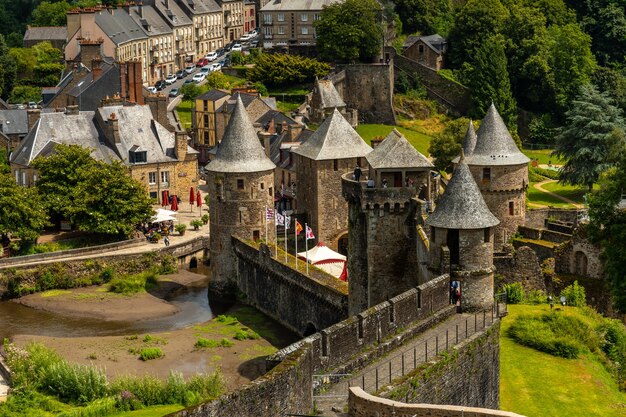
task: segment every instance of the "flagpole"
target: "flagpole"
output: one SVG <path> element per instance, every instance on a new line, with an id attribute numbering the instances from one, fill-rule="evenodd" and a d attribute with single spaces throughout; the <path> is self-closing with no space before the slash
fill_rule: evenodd
<path id="1" fill-rule="evenodd" d="M 306 266 L 306 274 L 308 277 L 309 271 L 308 252 L 308 225 L 309 224 L 305 223 L 305 246 Z"/>
<path id="2" fill-rule="evenodd" d="M 277 228 L 277 212 L 275 209 L 274 214 L 274 220 L 275 238 L 275 258 L 278 259 L 278 247 Z"/>
<path id="3" fill-rule="evenodd" d="M 266 204 L 265 209 L 264 215 L 265 219 L 265 239 L 267 244 L 269 244 L 268 227 L 268 208 Z"/>
<path id="4" fill-rule="evenodd" d="M 288 254 L 287 249 L 288 251 L 287 244 L 287 217 L 285 214 L 284 227 L 285 246 L 285 262 L 287 265 L 288 259 L 287 253 Z"/>
<path id="5" fill-rule="evenodd" d="M 295 246 L 295 254 L 296 260 L 295 259 L 296 272 L 298 268 L 298 262 L 297 243 L 297 234 L 298 236 L 297 228 L 298 222 L 297 217 L 294 223 L 294 228 Z"/>

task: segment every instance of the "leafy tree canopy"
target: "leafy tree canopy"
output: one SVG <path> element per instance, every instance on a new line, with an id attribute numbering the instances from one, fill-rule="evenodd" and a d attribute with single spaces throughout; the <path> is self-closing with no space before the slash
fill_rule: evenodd
<path id="1" fill-rule="evenodd" d="M 68 2 L 64 1 L 53 2 L 43 1 L 32 11 L 32 24 L 35 26 L 64 26 L 66 23 L 66 13 L 70 10 L 71 6 Z"/>
<path id="2" fill-rule="evenodd" d="M 572 106 L 566 113 L 566 124 L 561 128 L 557 137 L 557 146 L 554 153 L 567 161 L 560 170 L 559 175 L 561 181 L 575 185 L 586 185 L 591 190 L 593 184 L 597 182 L 600 174 L 615 166 L 615 155 L 620 155 L 626 143 L 625 138 L 624 122 L 621 110 L 613 105 L 612 101 L 607 94 L 599 93 L 593 85 L 586 85 L 581 88 L 580 96 L 572 102 Z"/>
<path id="3" fill-rule="evenodd" d="M 343 2 L 335 2 L 323 7 L 320 17 L 314 24 L 317 36 L 316 44 L 319 55 L 323 60 L 331 62 L 370 62 L 377 56 L 382 46 L 383 29 L 381 23 L 383 12 L 379 3 L 375 0 L 347 0 Z"/>
<path id="4" fill-rule="evenodd" d="M 395 11 L 399 16 L 403 26 L 403 30 L 407 33 L 419 32 L 426 35 L 436 33 L 446 36 L 453 24 L 453 6 L 451 0 L 395 0 Z"/>
<path id="5" fill-rule="evenodd" d="M 282 86 L 292 84 L 298 84 L 307 82 L 311 82 L 317 77 L 322 77 L 330 71 L 330 66 L 317 60 L 296 55 L 276 54 L 261 54 L 257 59 L 256 65 L 248 70 L 248 77 L 255 82 L 261 82 L 268 86 Z"/>
<path id="6" fill-rule="evenodd" d="M 9 54 L 9 50 L 2 35 L 0 35 L 0 97 L 7 98 L 12 91 L 16 76 L 16 63 L 14 58 Z"/>
<path id="7" fill-rule="evenodd" d="M 434 159 L 434 165 L 437 170 L 448 170 L 451 168 L 453 159 L 460 155 L 462 144 L 469 125 L 469 119 L 461 117 L 448 123 L 443 131 L 434 137 L 429 146 L 429 153 Z"/>
<path id="8" fill-rule="evenodd" d="M 48 218 L 44 208 L 40 203 L 39 197 L 36 189 L 17 185 L 14 178 L 9 173 L 0 173 L 0 236 L 5 238 L 10 236 L 26 240 L 35 240 L 48 223 Z"/>

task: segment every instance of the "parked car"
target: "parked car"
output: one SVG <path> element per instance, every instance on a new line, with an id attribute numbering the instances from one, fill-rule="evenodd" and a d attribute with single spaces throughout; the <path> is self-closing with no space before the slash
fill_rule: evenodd
<path id="1" fill-rule="evenodd" d="M 233 42 L 226 44 L 224 47 L 224 51 L 226 52 L 230 52 L 234 43 Z"/>
<path id="2" fill-rule="evenodd" d="M 250 47 L 253 48 L 257 48 L 259 43 L 259 41 L 255 39 L 250 42 Z"/>
<path id="3" fill-rule="evenodd" d="M 157 91 L 163 90 L 166 86 L 167 85 L 165 81 L 164 80 L 160 80 L 156 82 L 154 87 L 158 90 Z"/>
<path id="4" fill-rule="evenodd" d="M 206 66 L 202 68 L 198 71 L 206 76 L 211 72 L 211 66 L 209 65 L 210 66 Z"/>
<path id="5" fill-rule="evenodd" d="M 185 71 L 187 74 L 191 74 L 195 69 L 195 66 L 193 65 L 189 65 L 185 67 Z"/>
<path id="6" fill-rule="evenodd" d="M 189 84 L 194 82 L 193 79 L 186 79 L 183 84 Z"/>
<path id="7" fill-rule="evenodd" d="M 165 79 L 165 83 L 169 85 L 170 85 L 177 81 L 178 78 L 173 74 L 169 74 L 167 78 Z"/>
<path id="8" fill-rule="evenodd" d="M 242 50 L 243 49 L 241 44 L 240 43 L 236 43 L 232 46 L 231 51 L 237 51 L 241 52 Z"/>
<path id="9" fill-rule="evenodd" d="M 177 79 L 181 79 L 185 77 L 187 74 L 184 70 L 180 70 L 178 71 L 177 71 L 175 75 L 176 75 Z"/>
<path id="10" fill-rule="evenodd" d="M 240 38 L 240 42 L 245 42 L 251 39 L 252 37 L 253 39 L 253 36 L 249 34 L 245 34 Z"/>
<path id="11" fill-rule="evenodd" d="M 151 93 L 157 93 L 158 91 L 158 89 L 157 88 L 153 86 L 149 86 L 148 88 L 147 86 L 147 90 Z"/>
<path id="12" fill-rule="evenodd" d="M 205 80 L 206 76 L 204 72 L 199 72 L 194 75 L 192 79 L 193 79 L 194 82 L 199 83 Z"/>
<path id="13" fill-rule="evenodd" d="M 203 67 L 209 64 L 209 60 L 205 58 L 201 58 L 197 63 L 196 66 L 199 67 Z"/>
<path id="14" fill-rule="evenodd" d="M 222 69 L 222 65 L 219 62 L 211 64 L 211 71 L 220 71 Z"/>
<path id="15" fill-rule="evenodd" d="M 209 60 L 210 61 L 212 61 L 216 59 L 218 55 L 217 56 L 217 52 L 213 51 L 206 55 L 205 58 Z"/>
<path id="16" fill-rule="evenodd" d="M 178 96 L 179 92 L 179 89 L 177 88 L 173 88 L 169 93 L 169 97 L 174 97 Z"/>
<path id="17" fill-rule="evenodd" d="M 216 52 L 218 56 L 218 57 L 224 55 L 225 52 L 223 48 L 220 48 L 216 50 Z"/>

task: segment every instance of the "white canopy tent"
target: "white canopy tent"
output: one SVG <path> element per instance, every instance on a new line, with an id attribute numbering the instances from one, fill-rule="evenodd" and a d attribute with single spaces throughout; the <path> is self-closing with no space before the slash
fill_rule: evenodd
<path id="1" fill-rule="evenodd" d="M 171 215 L 166 214 L 157 212 L 157 214 L 150 219 L 151 224 L 152 223 L 159 223 L 167 221 L 176 221 L 177 219 Z"/>
<path id="2" fill-rule="evenodd" d="M 298 258 L 305 260 L 312 264 L 339 279 L 343 271 L 347 257 L 325 246 L 323 242 L 319 242 L 316 246 L 305 252 L 298 252 Z"/>

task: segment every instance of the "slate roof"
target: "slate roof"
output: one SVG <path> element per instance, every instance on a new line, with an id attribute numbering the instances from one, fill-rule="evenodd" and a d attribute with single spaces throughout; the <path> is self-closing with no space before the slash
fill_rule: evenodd
<path id="1" fill-rule="evenodd" d="M 346 104 L 341 97 L 335 87 L 331 80 L 320 80 L 316 79 L 314 87 L 313 94 L 318 94 L 320 98 L 321 107 L 324 109 L 336 107 L 340 108 L 346 106 Z"/>
<path id="2" fill-rule="evenodd" d="M 196 96 L 196 100 L 216 101 L 224 97 L 229 96 L 229 93 L 225 91 L 216 89 L 212 89 L 197 97 Z"/>
<path id="3" fill-rule="evenodd" d="M 229 114 L 233 112 L 236 106 L 239 99 L 243 102 L 244 107 L 246 108 L 254 101 L 260 97 L 256 94 L 252 94 L 237 92 L 235 92 L 232 96 L 223 103 L 217 110 L 217 112 L 225 112 Z"/>
<path id="4" fill-rule="evenodd" d="M 415 149 L 399 131 L 395 127 L 375 149 L 365 157 L 370 166 L 375 169 L 406 169 L 417 168 L 421 169 L 425 168 L 429 169 L 434 167 L 425 156 Z"/>
<path id="5" fill-rule="evenodd" d="M 463 141 L 462 149 L 467 161 L 467 157 L 473 154 L 477 139 L 476 133 L 472 121 L 470 120 L 466 134 Z M 459 160 L 461 156 L 454 158 L 452 162 L 456 164 Z"/>
<path id="6" fill-rule="evenodd" d="M 323 7 L 342 0 L 272 0 L 260 9 L 262 12 L 277 11 L 288 11 L 311 10 L 322 10 Z"/>
<path id="7" fill-rule="evenodd" d="M 492 103 L 476 134 L 477 136 L 476 144 L 472 154 L 466 157 L 467 165 L 503 166 L 501 165 L 516 165 L 528 163 L 530 160 L 519 150 L 501 117 Z"/>
<path id="8" fill-rule="evenodd" d="M 373 150 L 367 145 L 355 130 L 336 108 L 332 114 L 320 125 L 316 132 L 297 149 L 293 152 L 310 159 L 319 160 L 339 159 L 359 157 L 364 157 Z"/>
<path id="9" fill-rule="evenodd" d="M 460 160 L 453 173 L 453 175 L 443 195 L 439 200 L 435 210 L 426 220 L 426 225 L 448 229 L 478 229 L 497 226 L 500 222 L 489 210 L 484 200 L 462 155 Z"/>
<path id="10" fill-rule="evenodd" d="M 192 21 L 178 4 L 175 0 L 170 0 L 167 6 L 165 0 L 153 0 L 151 1 L 144 1 L 144 4 L 149 4 L 153 6 L 165 21 L 167 21 L 170 26 L 178 27 L 179 26 L 191 25 Z"/>
<path id="11" fill-rule="evenodd" d="M 207 13 L 216 12 L 221 12 L 222 10 L 220 6 L 213 0 L 183 0 L 178 2 L 178 3 L 185 12 L 191 15 L 199 15 Z M 193 4 L 196 7 L 192 7 Z"/>
<path id="12" fill-rule="evenodd" d="M 129 15 L 123 8 L 98 10 L 95 15 L 95 19 L 96 23 L 109 38 L 118 46 L 133 40 L 146 39 L 147 37 L 143 30 Z"/>
<path id="13" fill-rule="evenodd" d="M 259 172 L 271 170 L 275 169 L 275 164 L 267 157 L 241 99 L 241 95 L 239 95 L 233 112 L 226 128 L 223 138 L 217 147 L 215 158 L 206 165 L 205 170 L 213 172 L 238 173 Z"/>
<path id="14" fill-rule="evenodd" d="M 283 113 L 277 110 L 270 110 L 263 115 L 254 122 L 261 123 L 264 127 L 273 119 L 276 127 L 285 122 L 289 125 L 296 123 L 294 120 L 287 116 Z"/>
<path id="15" fill-rule="evenodd" d="M 172 28 L 169 25 L 152 6 L 146 5 L 129 7 L 128 12 L 129 16 L 134 20 L 137 25 L 139 25 L 146 35 L 152 36 L 168 34 L 173 34 Z"/>
<path id="16" fill-rule="evenodd" d="M 57 26 L 35 27 L 29 26 L 26 31 L 24 35 L 24 41 L 36 41 L 57 40 L 61 40 L 65 41 L 67 36 L 67 26 Z"/>
<path id="17" fill-rule="evenodd" d="M 406 49 L 408 48 L 420 40 L 430 48 L 438 54 L 442 54 L 444 48 L 447 43 L 447 40 L 438 34 L 431 35 L 425 36 L 412 35 L 408 36 L 403 44 L 403 48 Z"/>
<path id="18" fill-rule="evenodd" d="M 0 110 L 0 122 L 2 125 L 2 130 L 5 134 L 10 135 L 26 135 L 28 132 L 28 118 L 26 109 L 9 109 L 7 110 Z"/>
<path id="19" fill-rule="evenodd" d="M 103 131 L 97 123 L 94 111 L 81 111 L 76 116 L 60 112 L 42 112 L 39 120 L 20 145 L 11 156 L 11 162 L 22 165 L 27 166 L 39 155 L 48 155 L 57 144 L 73 144 L 92 149 L 91 155 L 95 158 L 107 162 L 118 160 L 128 164 L 129 152 L 133 147 L 147 151 L 147 163 L 164 162 L 172 162 L 177 160 L 175 153 L 175 135 L 153 120 L 152 114 L 148 105 L 138 106 L 110 106 L 96 110 L 106 121 L 111 113 L 115 113 L 118 120 L 120 143 L 114 144 L 105 138 Z M 198 153 L 188 146 L 187 153 Z"/>

